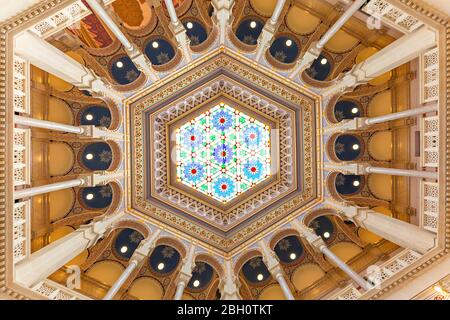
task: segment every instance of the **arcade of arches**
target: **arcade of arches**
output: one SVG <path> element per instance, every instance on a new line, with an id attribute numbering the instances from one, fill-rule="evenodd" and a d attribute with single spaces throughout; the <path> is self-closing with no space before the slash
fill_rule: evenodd
<path id="1" fill-rule="evenodd" d="M 42 0 L 29 9 L 18 7 L 16 15 L 0 22 L 6 54 L 0 55 L 0 68 L 7 71 L 0 79 L 0 149 L 0 290 L 2 299 L 135 300 L 192 300 L 233 299 L 258 300 L 450 299 L 450 230 L 447 139 L 450 78 L 450 18 L 423 0 L 66 0 Z"/>

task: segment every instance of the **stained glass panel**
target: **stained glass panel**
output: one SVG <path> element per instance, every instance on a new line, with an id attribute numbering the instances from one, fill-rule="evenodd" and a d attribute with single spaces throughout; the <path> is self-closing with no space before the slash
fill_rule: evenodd
<path id="1" fill-rule="evenodd" d="M 247 191 L 270 176 L 270 127 L 236 109 L 222 103 L 186 123 L 176 130 L 176 172 L 178 181 L 204 194 L 224 203 Z"/>

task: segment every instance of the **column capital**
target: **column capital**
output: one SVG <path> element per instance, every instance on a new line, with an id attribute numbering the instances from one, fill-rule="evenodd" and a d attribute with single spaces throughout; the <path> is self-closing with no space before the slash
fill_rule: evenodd
<path id="1" fill-rule="evenodd" d="M 367 118 L 362 117 L 358 117 L 356 118 L 343 120 L 338 123 L 329 125 L 327 127 L 323 128 L 323 132 L 325 135 L 329 135 L 338 132 L 350 131 L 359 130 L 365 128 L 367 125 Z"/>
<path id="2" fill-rule="evenodd" d="M 158 229 L 153 232 L 151 236 L 141 241 L 139 245 L 134 252 L 130 260 L 135 260 L 139 263 L 145 259 L 150 253 L 154 248 L 156 244 L 156 240 L 157 240 L 162 230 Z"/>
<path id="3" fill-rule="evenodd" d="M 93 187 L 107 184 L 111 181 L 115 179 L 122 179 L 124 176 L 124 170 L 118 170 L 113 172 L 105 171 L 99 171 L 95 172 L 83 177 L 84 183 L 81 187 Z"/>
<path id="4" fill-rule="evenodd" d="M 94 139 L 111 140 L 116 140 L 121 141 L 125 140 L 124 135 L 123 133 L 118 132 L 110 130 L 104 127 L 98 127 L 94 125 L 83 125 L 79 126 L 83 129 L 83 132 L 81 136 L 82 137 L 90 138 Z"/>
<path id="5" fill-rule="evenodd" d="M 353 205 L 348 202 L 343 202 L 326 199 L 324 203 L 325 207 L 333 209 L 344 215 L 347 218 L 353 220 L 363 214 L 368 210 L 370 210 L 369 208 L 365 207 L 360 207 Z"/>
<path id="6" fill-rule="evenodd" d="M 89 239 L 89 243 L 88 247 L 92 247 L 98 240 L 104 236 L 106 232 L 112 228 L 117 222 L 121 220 L 125 213 L 121 211 L 121 212 L 106 216 L 104 216 L 101 220 L 95 221 L 87 225 L 83 225 L 78 228 L 75 232 L 81 232 L 88 241 Z"/>
<path id="7" fill-rule="evenodd" d="M 234 0 L 212 0 L 211 4 L 213 5 L 214 11 L 212 19 L 215 25 L 219 30 L 219 43 L 224 46 L 225 42 L 227 29 L 231 24 L 233 18 L 231 12 L 232 14 L 232 8 L 234 4 Z"/>
<path id="8" fill-rule="evenodd" d="M 270 249 L 266 242 L 264 240 L 260 240 L 259 245 L 262 251 L 263 255 L 263 260 L 267 267 L 270 273 L 276 278 L 279 273 L 283 274 L 283 271 L 274 251 Z"/>
<path id="9" fill-rule="evenodd" d="M 225 274 L 222 281 L 221 280 L 220 286 L 222 297 L 221 295 L 221 300 L 242 300 L 240 295 L 239 290 L 240 285 L 238 277 L 234 274 L 232 266 L 231 260 L 225 260 L 224 267 Z"/>
<path id="10" fill-rule="evenodd" d="M 362 175 L 364 175 L 368 173 L 368 169 L 370 166 L 369 164 L 355 163 L 343 163 L 325 162 L 324 165 L 324 170 L 329 171 L 339 172 L 343 174 Z"/>
<path id="11" fill-rule="evenodd" d="M 317 42 L 315 42 L 311 44 L 310 48 L 306 51 L 304 55 L 298 59 L 296 65 L 292 71 L 289 75 L 289 78 L 293 79 L 298 75 L 311 66 L 312 63 L 319 57 L 321 53 L 321 49 L 317 48 Z"/>
<path id="12" fill-rule="evenodd" d="M 183 282 L 186 286 L 192 276 L 192 272 L 195 266 L 195 262 L 194 259 L 195 255 L 196 247 L 192 244 L 189 249 L 187 255 L 183 260 L 183 264 L 180 270 L 178 277 L 177 283 Z"/>
<path id="13" fill-rule="evenodd" d="M 305 239 L 312 247 L 318 251 L 320 251 L 322 246 L 326 245 L 325 244 L 322 238 L 316 234 L 315 233 L 313 229 L 308 227 L 301 222 L 297 220 L 293 220 L 290 222 L 292 227 L 299 233 L 300 237 Z"/>

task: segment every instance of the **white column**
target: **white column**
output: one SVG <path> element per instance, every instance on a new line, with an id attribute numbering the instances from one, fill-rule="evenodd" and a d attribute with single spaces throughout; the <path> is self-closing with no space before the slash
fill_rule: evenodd
<path id="1" fill-rule="evenodd" d="M 63 124 L 46 120 L 37 119 L 15 115 L 14 120 L 15 124 L 46 129 L 63 132 L 76 134 L 80 134 L 82 137 L 86 137 L 96 139 L 117 140 L 124 141 L 124 134 L 122 133 L 109 130 L 103 127 L 97 127 L 93 125 L 89 125 L 75 126 Z"/>
<path id="2" fill-rule="evenodd" d="M 111 31 L 123 45 L 127 51 L 133 51 L 134 46 L 128 39 L 125 35 L 108 14 L 101 4 L 98 0 L 86 0 L 86 1 L 94 12 L 108 27 Z"/>
<path id="3" fill-rule="evenodd" d="M 356 65 L 339 80 L 333 85 L 324 89 L 322 93 L 325 97 L 344 92 L 373 79 L 417 57 L 423 52 L 435 46 L 437 39 L 436 33 L 425 25 L 412 32 L 403 36 L 362 62 Z"/>
<path id="4" fill-rule="evenodd" d="M 116 281 L 111 287 L 107 293 L 103 298 L 103 300 L 111 300 L 120 289 L 124 283 L 129 277 L 136 268 L 137 267 L 139 262 L 138 261 L 133 259 L 132 261 L 130 258 L 130 261 L 128 265 L 124 271 Z"/>
<path id="5" fill-rule="evenodd" d="M 351 119 L 347 119 L 343 120 L 336 124 L 329 125 L 323 129 L 323 133 L 327 135 L 336 132 L 341 132 L 351 130 L 358 130 L 363 129 L 371 125 L 397 120 L 405 118 L 423 115 L 427 113 L 434 112 L 438 111 L 438 107 L 436 103 L 435 105 L 425 106 L 414 108 L 409 109 L 402 111 L 379 116 L 370 118 L 363 118 L 359 117 Z"/>
<path id="6" fill-rule="evenodd" d="M 168 10 L 171 22 L 171 28 L 174 34 L 179 46 L 183 52 L 184 57 L 188 62 L 192 61 L 192 54 L 190 48 L 190 40 L 187 36 L 186 31 L 183 25 L 179 20 L 176 14 L 176 11 L 174 6 L 172 0 L 164 0 L 165 3 Z"/>
<path id="7" fill-rule="evenodd" d="M 376 167 L 370 166 L 366 166 L 365 168 L 365 172 L 368 173 L 374 173 L 391 175 L 398 176 L 415 177 L 419 178 L 432 179 L 438 179 L 438 172 L 421 171 L 417 170 L 398 169 L 392 168 Z"/>
<path id="8" fill-rule="evenodd" d="M 14 199 L 18 199 L 22 198 L 31 197 L 37 195 L 56 191 L 64 189 L 76 187 L 84 185 L 87 182 L 82 177 L 78 179 L 70 180 L 39 186 L 28 188 L 18 190 L 14 191 Z"/>
<path id="9" fill-rule="evenodd" d="M 367 0 L 355 0 L 345 12 L 339 18 L 333 25 L 321 38 L 317 43 L 316 46 L 318 49 L 322 49 L 325 45 L 342 27 L 359 9 Z"/>
<path id="10" fill-rule="evenodd" d="M 65 81 L 74 85 L 81 89 L 91 91 L 102 96 L 109 97 L 119 104 L 123 98 L 119 93 L 112 89 L 110 85 L 106 83 L 99 77 L 90 70 L 50 44 L 46 41 L 30 31 L 25 31 L 15 38 L 15 53 L 27 60 L 32 64 L 41 69 L 60 78 Z"/>
<path id="11" fill-rule="evenodd" d="M 92 247 L 100 238 L 104 237 L 108 230 L 118 221 L 123 217 L 124 212 L 120 212 L 109 216 L 106 216 L 101 220 L 93 222 L 87 225 L 82 226 L 76 230 L 39 250 L 33 253 L 28 257 L 18 263 L 15 267 L 14 271 L 15 281 L 16 281 L 28 287 L 32 286 L 46 278 L 88 248 Z"/>
<path id="12" fill-rule="evenodd" d="M 339 30 L 367 0 L 356 0 L 348 8 L 343 14 L 333 25 L 322 37 L 319 41 L 314 43 L 310 49 L 305 53 L 305 56 L 300 59 L 295 68 L 289 75 L 291 79 L 298 75 L 301 72 L 309 67 L 313 62 L 313 61 L 319 57 L 322 50 L 325 45 Z"/>
<path id="13" fill-rule="evenodd" d="M 148 256 L 155 246 L 157 238 L 162 231 L 158 229 L 147 239 L 142 240 L 130 259 L 127 267 L 121 275 L 111 287 L 107 293 L 103 298 L 103 300 L 111 300 L 117 293 L 125 282 L 144 259 Z"/>
<path id="14" fill-rule="evenodd" d="M 366 290 L 368 289 L 368 285 L 366 281 L 358 274 L 354 271 L 344 262 L 331 251 L 328 248 L 321 237 L 315 234 L 313 230 L 297 220 L 292 220 L 291 223 L 292 227 L 299 233 L 300 237 L 304 238 L 306 241 L 312 245 L 312 247 L 321 252 L 327 257 L 340 269 L 344 272 L 354 281 L 359 285 Z"/>
<path id="15" fill-rule="evenodd" d="M 81 178 L 65 181 L 63 181 L 45 185 L 27 188 L 14 191 L 14 199 L 17 199 L 35 196 L 41 194 L 52 192 L 64 189 L 82 186 L 88 187 L 92 187 L 100 185 L 104 185 L 113 180 L 117 179 L 119 180 L 124 178 L 124 170 L 118 170 L 114 172 L 101 171 L 92 173 Z"/>
<path id="16" fill-rule="evenodd" d="M 259 245 L 262 251 L 263 255 L 263 260 L 271 274 L 276 279 L 280 286 L 286 299 L 289 300 L 295 300 L 295 299 L 285 279 L 283 274 L 283 270 L 279 262 L 276 257 L 275 253 L 268 247 L 264 240 L 260 240 Z"/>
<path id="17" fill-rule="evenodd" d="M 126 36 L 119 27 L 109 15 L 99 0 L 86 0 L 86 1 L 98 17 L 103 21 L 122 44 L 130 58 L 139 70 L 143 72 L 153 81 L 157 81 L 159 78 L 151 66 L 151 63 L 145 55 L 131 42 L 130 42 Z"/>
<path id="18" fill-rule="evenodd" d="M 275 8 L 271 17 L 266 23 L 257 41 L 258 42 L 257 51 L 255 57 L 255 61 L 260 61 L 263 55 L 267 50 L 269 48 L 273 38 L 276 32 L 276 26 L 278 22 L 280 15 L 285 4 L 286 0 L 278 0 L 276 4 Z"/>
<path id="19" fill-rule="evenodd" d="M 349 219 L 353 220 L 357 225 L 375 234 L 400 246 L 401 247 L 410 249 L 422 254 L 424 254 L 431 249 L 435 247 L 436 243 L 436 235 L 415 225 L 406 222 L 374 211 L 368 208 L 359 207 L 336 201 L 326 200 L 325 205 L 341 213 Z"/>
<path id="20" fill-rule="evenodd" d="M 330 250 L 328 248 L 324 243 L 319 249 L 322 253 L 340 269 L 344 272 L 354 281 L 364 289 L 368 291 L 369 287 L 367 281 L 362 278 L 359 274 L 354 271 L 344 262 L 338 257 Z"/>
<path id="21" fill-rule="evenodd" d="M 189 282 L 192 276 L 192 272 L 194 268 L 195 264 L 194 262 L 195 246 L 192 244 L 190 247 L 186 257 L 183 261 L 183 265 L 177 278 L 177 285 L 176 292 L 174 298 L 174 300 L 181 300 L 184 290 L 186 286 Z"/>
<path id="22" fill-rule="evenodd" d="M 75 126 L 57 123 L 55 122 L 37 119 L 26 117 L 14 115 L 14 122 L 17 124 L 32 127 L 42 128 L 47 129 L 69 133 L 80 134 L 84 134 L 84 128 L 79 126 Z"/>
<path id="23" fill-rule="evenodd" d="M 238 279 L 236 275 L 234 275 L 234 271 L 233 269 L 231 260 L 225 260 L 224 268 L 225 274 L 224 278 L 221 283 L 221 300 L 240 300 L 242 299 L 239 292 L 239 288 Z"/>
<path id="24" fill-rule="evenodd" d="M 372 173 L 384 174 L 396 176 L 401 176 L 422 178 L 429 179 L 438 179 L 438 172 L 423 171 L 417 170 L 401 169 L 381 167 L 376 167 L 365 164 L 353 163 L 343 163 L 345 164 L 325 162 L 324 165 L 324 170 L 329 171 L 335 171 L 340 172 L 346 174 L 358 175 L 362 175 Z"/>
<path id="25" fill-rule="evenodd" d="M 365 124 L 369 125 L 381 123 L 388 121 L 391 121 L 409 117 L 421 115 L 431 112 L 439 111 L 438 110 L 438 106 L 436 103 L 435 105 L 425 106 L 416 108 L 412 108 L 407 110 L 402 111 L 388 114 L 371 118 L 367 118 L 365 121 Z"/>
<path id="26" fill-rule="evenodd" d="M 232 8 L 234 4 L 234 0 L 212 0 L 212 4 L 214 8 L 214 12 L 213 19 L 215 24 L 219 30 L 219 41 L 220 45 L 225 45 L 225 41 L 227 32 L 231 25 L 232 15 Z"/>

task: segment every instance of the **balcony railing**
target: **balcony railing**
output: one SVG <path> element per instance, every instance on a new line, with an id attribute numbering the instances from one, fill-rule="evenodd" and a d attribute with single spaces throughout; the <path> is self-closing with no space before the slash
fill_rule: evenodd
<path id="1" fill-rule="evenodd" d="M 420 180 L 420 221 L 420 226 L 425 229 L 437 234 L 438 230 L 439 220 L 439 183 L 435 182 L 431 182 Z"/>
<path id="2" fill-rule="evenodd" d="M 14 128 L 14 143 L 13 147 L 14 153 L 14 160 L 13 169 L 14 185 L 17 186 L 30 184 L 31 178 L 31 159 L 30 155 L 31 149 L 31 133 L 30 129 Z"/>
<path id="3" fill-rule="evenodd" d="M 48 299 L 53 300 L 93 300 L 75 291 L 46 278 L 45 280 L 39 282 L 39 283 L 30 289 Z"/>
<path id="4" fill-rule="evenodd" d="M 432 117 L 421 118 L 419 123 L 420 127 L 420 163 L 422 167 L 430 167 L 437 168 L 439 164 L 439 116 L 430 116 Z"/>
<path id="5" fill-rule="evenodd" d="M 419 259 L 421 255 L 409 249 L 405 249 L 384 263 L 370 267 L 364 276 L 377 286 L 381 285 L 387 280 L 411 265 Z M 370 290 L 365 293 L 361 293 L 353 284 L 349 284 L 349 285 L 325 298 L 328 300 L 356 300 L 370 295 L 374 289 Z"/>
<path id="6" fill-rule="evenodd" d="M 423 25 L 423 23 L 411 15 L 398 8 L 385 0 L 370 0 L 367 4 L 363 6 L 361 10 L 369 15 L 381 20 L 384 23 L 396 29 L 405 33 L 410 33 L 418 28 Z"/>

